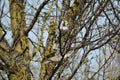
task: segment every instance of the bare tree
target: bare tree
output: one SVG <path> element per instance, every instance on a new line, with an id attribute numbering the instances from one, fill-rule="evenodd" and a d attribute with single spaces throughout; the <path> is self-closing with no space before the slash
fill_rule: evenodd
<path id="1" fill-rule="evenodd" d="M 116 75 L 116 69 L 118 63 L 115 63 L 115 56 L 117 52 L 120 53 L 119 47 L 120 31 L 120 18 L 119 11 L 120 5 L 119 7 L 120 1 L 118 0 L 61 0 L 37 0 L 33 1 L 25 0 L 10 0 L 8 1 L 0 0 L 1 4 L 0 11 L 0 69 L 1 79 L 18 80 L 47 80 L 72 80 L 70 79 L 76 80 L 80 79 L 81 80 L 99 80 L 103 79 L 104 80 L 109 79 L 109 80 L 117 78 L 109 75 Z M 4 20 L 7 17 L 9 24 L 8 26 L 6 20 Z M 7 36 L 11 36 L 10 42 Z M 9 31 L 11 31 L 12 35 L 8 34 Z M 9 7 L 7 8 L 6 4 L 9 4 Z M 37 64 L 35 67 L 35 62 Z"/>

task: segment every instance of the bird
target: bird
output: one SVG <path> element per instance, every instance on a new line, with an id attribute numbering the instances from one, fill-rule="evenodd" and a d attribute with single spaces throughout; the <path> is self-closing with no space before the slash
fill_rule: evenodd
<path id="1" fill-rule="evenodd" d="M 68 29 L 68 22 L 66 21 L 62 21 L 60 26 L 61 36 L 63 36 L 67 33 Z"/>

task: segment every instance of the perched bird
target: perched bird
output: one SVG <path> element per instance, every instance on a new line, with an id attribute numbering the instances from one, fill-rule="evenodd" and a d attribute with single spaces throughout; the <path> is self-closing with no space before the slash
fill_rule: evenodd
<path id="1" fill-rule="evenodd" d="M 61 32 L 61 36 L 63 36 L 67 33 L 68 29 L 68 22 L 66 21 L 62 21 L 60 27 Z"/>

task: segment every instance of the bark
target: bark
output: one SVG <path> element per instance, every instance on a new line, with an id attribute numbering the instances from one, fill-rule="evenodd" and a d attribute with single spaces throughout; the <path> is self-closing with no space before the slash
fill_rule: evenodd
<path id="1" fill-rule="evenodd" d="M 11 25 L 12 33 L 13 43 L 9 54 L 11 54 L 11 60 L 8 62 L 12 63 L 10 64 L 10 68 L 12 71 L 13 72 L 9 72 L 9 76 L 8 76 L 10 80 L 30 80 L 30 76 L 31 78 L 30 74 L 29 65 L 30 61 L 29 52 L 29 45 L 27 37 L 28 37 L 26 33 L 25 34 L 26 23 L 25 18 L 25 14 L 24 10 L 25 8 L 24 3 L 23 5 L 24 0 L 9 0 L 10 10 Z"/>

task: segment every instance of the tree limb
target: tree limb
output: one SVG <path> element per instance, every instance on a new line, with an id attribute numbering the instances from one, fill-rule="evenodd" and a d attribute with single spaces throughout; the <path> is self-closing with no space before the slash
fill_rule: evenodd
<path id="1" fill-rule="evenodd" d="M 33 27 L 37 20 L 40 13 L 43 8 L 49 1 L 50 0 L 44 0 L 44 1 L 39 7 L 36 13 L 35 14 L 34 18 L 33 18 L 31 23 L 29 27 L 26 31 L 27 35 L 29 32 Z"/>

